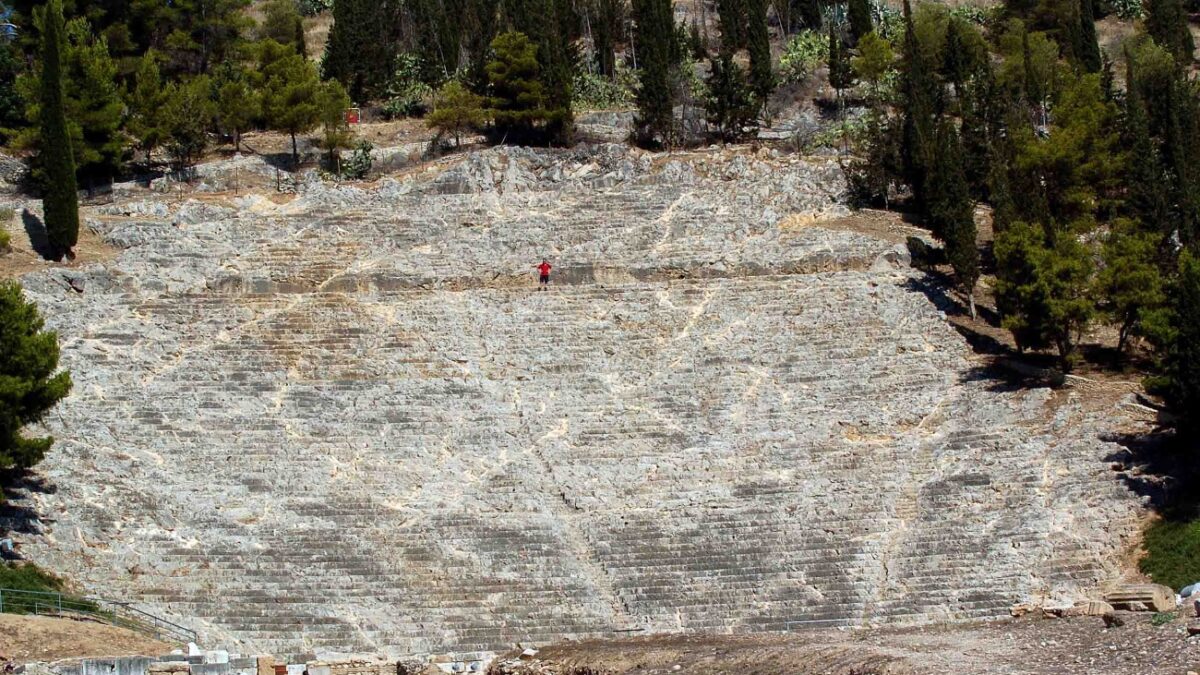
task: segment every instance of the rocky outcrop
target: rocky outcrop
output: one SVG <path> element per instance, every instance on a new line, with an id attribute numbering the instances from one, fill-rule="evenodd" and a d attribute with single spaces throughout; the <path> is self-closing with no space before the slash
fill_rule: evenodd
<path id="1" fill-rule="evenodd" d="M 561 151 L 490 149 L 403 179 L 339 186 L 303 178 L 287 204 L 254 196 L 174 202 L 146 193 L 113 205 L 91 227 L 125 251 L 113 263 L 77 270 L 87 292 L 65 292 L 52 271 L 26 276 L 25 284 L 59 334 L 76 389 L 48 422 L 59 442 L 41 472 L 48 489 L 22 498 L 42 519 L 22 548 L 39 562 L 96 590 L 136 599 L 240 650 L 462 652 L 622 631 L 782 631 L 800 627 L 975 619 L 1006 615 L 1013 603 L 1039 598 L 1068 598 L 1113 576 L 1125 536 L 1134 529 L 1136 501 L 1110 478 L 1098 432 L 1110 421 L 1044 389 L 1007 390 L 977 371 L 967 346 L 925 295 L 930 291 L 893 243 L 815 225 L 783 229 L 779 221 L 792 214 L 842 214 L 840 171 L 830 162 L 717 153 L 659 156 L 605 146 Z M 555 265 L 551 289 L 537 292 L 531 267 L 545 256 Z"/>

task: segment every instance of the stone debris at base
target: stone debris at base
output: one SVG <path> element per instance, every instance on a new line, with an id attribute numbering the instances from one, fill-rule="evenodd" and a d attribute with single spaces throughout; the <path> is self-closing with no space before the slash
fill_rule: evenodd
<path id="1" fill-rule="evenodd" d="M 26 555 L 94 592 L 129 599 L 244 653 L 324 650 L 394 654 L 460 654 L 634 631 L 750 632 L 997 618 L 1018 603 L 1073 603 L 1114 581 L 1136 526 L 1140 499 L 1114 480 L 1105 458 L 1122 449 L 1103 438 L 1122 411 L 1087 409 L 1068 392 L 1011 387 L 985 370 L 944 316 L 946 290 L 910 267 L 902 244 L 821 224 L 848 214 L 835 161 L 716 152 L 668 156 L 606 145 L 563 151 L 500 148 L 466 154 L 401 178 L 340 186 L 299 175 L 291 200 L 246 195 L 183 199 L 120 187 L 114 204 L 84 211 L 91 229 L 122 251 L 115 260 L 71 270 L 88 292 L 66 292 L 54 268 L 22 279 L 60 339 L 76 388 L 46 421 L 58 442 L 37 476 L 45 487 L 16 496 L 41 517 L 21 543 Z M 550 293 L 536 293 L 532 266 L 545 256 L 555 265 Z M 205 180 L 216 186 L 229 176 L 206 168 Z"/>

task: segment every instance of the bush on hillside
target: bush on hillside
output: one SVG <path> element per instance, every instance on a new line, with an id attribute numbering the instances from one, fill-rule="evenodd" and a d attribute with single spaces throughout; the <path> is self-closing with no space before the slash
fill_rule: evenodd
<path id="1" fill-rule="evenodd" d="M 1177 591 L 1189 584 L 1200 582 L 1200 519 L 1187 520 L 1162 520 L 1149 525 L 1144 534 L 1144 544 L 1147 554 L 1139 563 L 1139 569 L 1158 583 L 1166 585 Z"/>
<path id="2" fill-rule="evenodd" d="M 805 30 L 796 34 L 788 41 L 780 58 L 779 72 L 781 80 L 788 83 L 799 83 L 803 82 L 812 76 L 820 65 L 828 59 L 829 40 L 821 31 Z"/>

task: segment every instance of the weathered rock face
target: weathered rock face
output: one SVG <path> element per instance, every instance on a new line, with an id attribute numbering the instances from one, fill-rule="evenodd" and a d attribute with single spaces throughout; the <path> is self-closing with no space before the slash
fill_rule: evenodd
<path id="1" fill-rule="evenodd" d="M 734 631 L 1001 617 L 1015 601 L 1074 593 L 1111 577 L 1137 505 L 1107 474 L 1098 422 L 1068 403 L 1051 406 L 1047 390 L 1006 391 L 974 371 L 967 345 L 943 320 L 892 244 L 851 232 L 777 226 L 787 213 L 838 212 L 839 171 L 832 163 L 652 158 L 613 146 L 573 152 L 494 150 L 468 156 L 447 170 L 363 188 L 302 181 L 299 196 L 284 205 L 259 197 L 118 204 L 90 226 L 126 251 L 113 263 L 88 269 L 84 294 L 65 291 L 52 270 L 24 280 L 60 335 L 76 389 L 49 421 L 59 443 L 41 471 L 54 490 L 30 494 L 43 531 L 23 544 L 27 555 L 99 592 L 132 598 L 242 650 L 471 651 L 628 629 Z M 547 255 L 556 266 L 550 291 L 536 291 L 532 266 Z"/>

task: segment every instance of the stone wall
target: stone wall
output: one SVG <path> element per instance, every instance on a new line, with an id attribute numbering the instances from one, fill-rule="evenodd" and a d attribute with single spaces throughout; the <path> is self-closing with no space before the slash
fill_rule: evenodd
<path id="1" fill-rule="evenodd" d="M 59 442 L 41 470 L 46 488 L 23 497 L 42 517 L 22 547 L 33 559 L 96 590 L 131 598 L 200 630 L 206 639 L 243 652 L 366 651 L 425 653 L 485 651 L 564 638 L 652 631 L 779 631 L 802 627 L 1001 617 L 1016 602 L 1077 595 L 1112 578 L 1136 519 L 1137 501 L 1113 480 L 1103 459 L 1115 449 L 1098 438 L 1116 412 L 1091 410 L 1045 389 L 1012 389 L 989 378 L 927 296 L 931 290 L 892 243 L 839 229 L 778 226 L 790 214 L 842 215 L 840 172 L 832 162 L 703 153 L 670 158 L 604 146 L 572 151 L 488 150 L 402 178 L 366 185 L 330 185 L 308 178 L 292 202 L 247 195 L 178 202 L 121 188 L 119 202 L 90 213 L 90 227 L 124 251 L 114 262 L 70 272 L 86 281 L 83 295 L 64 290 L 61 270 L 29 275 L 24 283 L 60 334 L 76 390 L 48 421 Z M 557 266 L 550 291 L 536 291 L 532 267 L 545 255 Z"/>

